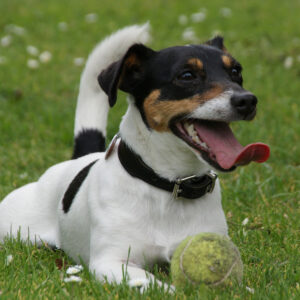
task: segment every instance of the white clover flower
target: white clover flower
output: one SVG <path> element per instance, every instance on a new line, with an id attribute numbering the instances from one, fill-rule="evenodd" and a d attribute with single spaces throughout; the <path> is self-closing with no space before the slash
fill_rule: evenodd
<path id="1" fill-rule="evenodd" d="M 0 56 L 0 65 L 2 65 L 6 63 L 7 61 L 6 57 L 2 56 Z"/>
<path id="2" fill-rule="evenodd" d="M 72 275 L 72 276 L 65 278 L 64 277 L 64 282 L 68 283 L 71 282 L 81 282 L 82 280 L 83 279 L 77 276 Z"/>
<path id="3" fill-rule="evenodd" d="M 182 14 L 183 15 L 179 15 L 178 20 L 179 24 L 184 25 L 186 25 L 188 23 L 188 19 L 187 16 Z"/>
<path id="4" fill-rule="evenodd" d="M 66 271 L 66 274 L 71 275 L 77 274 L 78 273 L 82 271 L 83 270 L 83 266 L 81 265 L 77 265 L 69 267 Z"/>
<path id="5" fill-rule="evenodd" d="M 191 18 L 192 22 L 197 23 L 203 22 L 206 18 L 206 13 L 202 11 L 201 12 L 195 13 L 191 15 Z"/>
<path id="6" fill-rule="evenodd" d="M 285 58 L 284 63 L 284 68 L 289 69 L 292 67 L 293 63 L 293 57 L 289 56 Z"/>
<path id="7" fill-rule="evenodd" d="M 82 66 L 84 64 L 85 60 L 83 57 L 78 57 L 73 60 L 75 61 L 73 61 L 75 66 Z"/>
<path id="8" fill-rule="evenodd" d="M 186 41 L 196 42 L 198 40 L 195 33 L 194 29 L 190 27 L 189 27 L 185 29 L 182 35 L 182 39 Z"/>
<path id="9" fill-rule="evenodd" d="M 211 35 L 214 36 L 222 35 L 222 31 L 218 29 L 214 29 L 216 30 L 213 30 Z"/>
<path id="10" fill-rule="evenodd" d="M 5 265 L 7 266 L 12 262 L 13 258 L 13 256 L 12 255 L 8 255 L 5 260 Z"/>
<path id="11" fill-rule="evenodd" d="M 9 24 L 5 26 L 5 28 L 6 32 L 13 33 L 19 36 L 21 36 L 25 35 L 26 31 L 26 29 L 20 26 L 18 26 L 14 24 Z"/>
<path id="12" fill-rule="evenodd" d="M 248 224 L 249 220 L 248 216 L 247 218 L 245 218 L 242 222 L 243 227 L 244 226 Z"/>
<path id="13" fill-rule="evenodd" d="M 20 179 L 24 179 L 28 177 L 28 173 L 24 172 L 26 173 L 21 173 L 19 176 Z"/>
<path id="14" fill-rule="evenodd" d="M 52 54 L 48 51 L 46 51 L 42 52 L 39 56 L 39 58 L 40 62 L 44 63 L 48 63 L 52 58 Z"/>
<path id="15" fill-rule="evenodd" d="M 28 68 L 33 69 L 37 69 L 39 66 L 39 62 L 37 60 L 33 59 L 29 59 L 28 58 L 27 63 Z"/>
<path id="16" fill-rule="evenodd" d="M 220 13 L 223 17 L 228 18 L 232 16 L 232 11 L 231 9 L 227 7 L 224 7 L 220 9 Z"/>
<path id="17" fill-rule="evenodd" d="M 7 36 L 2 37 L 0 43 L 2 47 L 7 47 L 11 44 L 12 40 L 12 37 L 9 35 L 5 35 Z"/>
<path id="18" fill-rule="evenodd" d="M 29 45 L 26 47 L 26 49 L 28 53 L 29 54 L 33 56 L 37 56 L 39 53 L 39 51 L 35 46 Z"/>
<path id="19" fill-rule="evenodd" d="M 254 288 L 249 288 L 251 287 L 246 286 L 246 290 L 252 294 L 254 294 L 255 291 Z"/>
<path id="20" fill-rule="evenodd" d="M 98 15 L 95 13 L 89 13 L 91 14 L 87 14 L 85 17 L 85 21 L 88 23 L 95 23 L 98 19 Z"/>
<path id="21" fill-rule="evenodd" d="M 58 24 L 58 28 L 59 30 L 64 32 L 68 30 L 68 24 L 65 22 L 59 22 Z"/>

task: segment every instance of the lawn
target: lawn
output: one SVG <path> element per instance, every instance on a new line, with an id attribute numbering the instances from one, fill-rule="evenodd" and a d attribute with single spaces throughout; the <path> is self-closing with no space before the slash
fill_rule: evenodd
<path id="1" fill-rule="evenodd" d="M 151 47 L 158 49 L 177 44 L 203 42 L 217 33 L 224 35 L 227 48 L 244 66 L 244 85 L 259 97 L 258 115 L 254 121 L 234 124 L 234 131 L 243 144 L 260 141 L 269 144 L 271 148 L 271 157 L 267 163 L 250 165 L 239 169 L 233 173 L 221 175 L 223 192 L 223 205 L 229 224 L 229 234 L 240 250 L 244 265 L 243 285 L 223 289 L 187 288 L 172 295 L 166 294 L 154 287 L 142 295 L 124 285 L 118 286 L 98 283 L 85 267 L 81 274 L 82 283 L 64 283 L 66 275 L 64 265 L 74 264 L 60 251 L 53 251 L 45 247 L 39 248 L 16 241 L 8 240 L 0 246 L 0 299 L 201 299 L 300 299 L 300 261 L 299 257 L 300 201 L 300 38 L 300 2 L 293 0 L 282 1 L 278 0 L 254 1 L 236 0 L 229 1 L 213 0 L 208 2 L 191 0 L 180 1 L 164 0 L 140 1 L 136 0 L 112 1 L 50 0 L 46 1 L 30 0 L 0 0 L 0 199 L 15 188 L 36 180 L 51 165 L 70 158 L 72 151 L 74 113 L 82 63 L 96 43 L 106 35 L 126 25 L 151 21 L 153 40 Z M 120 119 L 126 108 L 125 95 L 120 93 L 118 103 L 111 111 L 108 132 L 109 139 L 117 132 Z M 157 274 L 169 283 L 169 277 L 163 274 Z"/>

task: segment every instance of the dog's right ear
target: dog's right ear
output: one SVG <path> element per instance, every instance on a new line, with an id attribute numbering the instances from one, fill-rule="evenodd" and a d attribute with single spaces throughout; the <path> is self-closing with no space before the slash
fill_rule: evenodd
<path id="1" fill-rule="evenodd" d="M 225 46 L 224 45 L 224 38 L 221 36 L 215 36 L 215 37 L 205 42 L 204 44 L 211 46 L 212 46 L 221 50 L 225 52 L 227 51 Z"/>
<path id="2" fill-rule="evenodd" d="M 98 81 L 101 87 L 108 96 L 109 100 L 109 103 L 111 107 L 116 103 L 117 97 L 117 90 L 118 88 L 126 92 L 131 93 L 139 84 L 142 80 L 144 75 L 144 70 L 145 64 L 149 58 L 153 56 L 156 52 L 142 44 L 135 44 L 129 48 L 129 49 L 122 59 L 118 61 L 113 63 L 106 69 L 102 71 L 98 77 Z"/>

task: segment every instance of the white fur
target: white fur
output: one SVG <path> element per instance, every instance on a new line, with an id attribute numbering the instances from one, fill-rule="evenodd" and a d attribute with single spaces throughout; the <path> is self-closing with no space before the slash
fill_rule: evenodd
<path id="1" fill-rule="evenodd" d="M 216 121 L 231 122 L 235 120 L 240 120 L 240 118 L 232 107 L 230 99 L 234 91 L 229 90 L 214 98 L 207 101 L 192 112 L 189 117 L 197 119 Z"/>
<path id="2" fill-rule="evenodd" d="M 103 70 L 112 63 L 120 59 L 129 47 L 135 43 L 147 43 L 150 39 L 149 31 L 150 27 L 149 23 L 147 23 L 142 26 L 130 26 L 118 31 L 101 42 L 94 48 L 88 59 L 84 70 L 81 77 L 79 94 L 77 104 L 75 120 L 75 136 L 84 129 L 99 129 L 106 137 L 106 126 L 109 107 L 107 96 L 98 84 L 97 78 L 101 70 Z"/>
<path id="3" fill-rule="evenodd" d="M 15 237 L 20 226 L 21 238 L 25 240 L 29 237 L 32 242 L 48 242 L 61 248 L 75 260 L 79 262 L 79 257 L 84 261 L 100 280 L 106 279 L 110 282 L 121 283 L 125 269 L 129 285 L 147 288 L 150 282 L 154 280 L 153 276 L 144 270 L 147 266 L 151 267 L 158 262 L 169 262 L 175 248 L 185 237 L 202 232 L 214 232 L 227 236 L 227 226 L 221 203 L 220 188 L 218 180 L 214 192 L 195 200 L 173 199 L 171 193 L 158 189 L 130 176 L 121 165 L 115 151 L 108 160 L 104 160 L 104 153 L 97 153 L 61 163 L 52 167 L 36 182 L 25 186 L 9 194 L 0 205 L 0 240 L 10 233 Z M 129 108 L 121 123 L 120 132 L 123 139 L 160 175 L 170 179 L 195 174 L 203 174 L 209 169 L 208 165 L 201 159 L 183 142 L 170 133 L 150 132 L 146 127 L 133 103 L 129 100 Z M 91 55 L 82 76 L 75 125 L 75 134 L 84 128 L 105 128 L 108 108 L 107 97 L 99 88 L 96 79 L 100 70 L 122 55 L 133 42 L 148 40 L 148 26 L 124 28 L 98 46 Z M 78 192 L 67 214 L 62 209 L 62 198 L 70 183 L 80 170 L 96 159 L 99 159 L 93 166 Z"/>

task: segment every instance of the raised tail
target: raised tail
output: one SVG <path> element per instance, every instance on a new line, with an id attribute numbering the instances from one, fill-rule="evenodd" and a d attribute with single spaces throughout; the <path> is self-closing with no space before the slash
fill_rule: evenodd
<path id="1" fill-rule="evenodd" d="M 136 43 L 146 43 L 150 39 L 149 30 L 149 24 L 147 23 L 141 26 L 130 26 L 118 31 L 107 38 L 97 45 L 88 58 L 86 65 L 81 77 L 79 93 L 77 103 L 75 119 L 74 142 L 73 159 L 95 152 L 100 152 L 105 151 L 106 126 L 109 107 L 108 97 L 99 85 L 97 78 L 99 74 L 111 64 L 124 56 L 129 47 Z"/>

